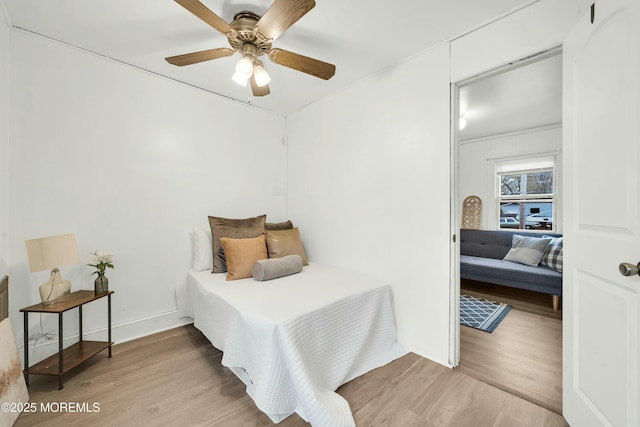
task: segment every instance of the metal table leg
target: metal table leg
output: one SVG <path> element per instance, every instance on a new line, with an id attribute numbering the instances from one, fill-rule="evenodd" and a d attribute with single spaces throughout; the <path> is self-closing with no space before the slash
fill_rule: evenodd
<path id="1" fill-rule="evenodd" d="M 63 381 L 62 377 L 63 369 L 63 349 L 64 351 L 63 342 L 63 314 L 61 311 L 59 314 L 58 328 L 59 352 L 58 357 L 59 355 L 59 365 L 58 386 L 58 390 L 63 389 Z"/>
<path id="2" fill-rule="evenodd" d="M 108 297 L 108 346 L 109 344 L 108 351 L 108 358 L 112 358 L 112 343 L 111 322 L 111 294 L 109 294 Z"/>
<path id="3" fill-rule="evenodd" d="M 24 351 L 24 369 L 23 371 L 27 388 L 29 385 L 29 371 L 28 350 L 29 352 L 28 345 L 28 330 L 29 332 L 28 323 L 28 318 L 29 312 L 24 312 Z"/>

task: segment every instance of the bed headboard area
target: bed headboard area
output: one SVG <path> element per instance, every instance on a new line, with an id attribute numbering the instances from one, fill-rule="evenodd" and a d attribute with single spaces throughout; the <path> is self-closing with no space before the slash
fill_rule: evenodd
<path id="1" fill-rule="evenodd" d="M 4 276 L 0 281 L 0 321 L 8 317 L 8 305 L 9 301 L 8 296 L 8 276 Z"/>

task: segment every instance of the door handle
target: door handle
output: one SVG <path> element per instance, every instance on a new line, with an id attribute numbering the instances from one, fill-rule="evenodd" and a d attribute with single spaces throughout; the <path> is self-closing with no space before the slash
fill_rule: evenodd
<path id="1" fill-rule="evenodd" d="M 631 276 L 640 274 L 640 262 L 636 265 L 635 265 L 631 263 L 621 263 L 619 266 L 619 270 L 622 275 L 625 276 Z"/>

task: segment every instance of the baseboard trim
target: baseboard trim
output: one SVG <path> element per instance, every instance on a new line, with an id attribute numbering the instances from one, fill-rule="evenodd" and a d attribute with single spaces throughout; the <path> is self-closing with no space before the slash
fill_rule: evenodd
<path id="1" fill-rule="evenodd" d="M 179 318 L 177 310 L 171 311 L 112 325 L 112 340 L 115 345 L 171 329 L 193 323 L 193 318 Z M 58 339 L 49 340 L 43 339 L 35 341 L 35 345 L 29 345 L 29 364 L 31 365 L 40 361 L 54 354 L 58 351 Z M 83 339 L 88 340 L 106 341 L 108 338 L 108 328 L 106 327 L 96 329 L 83 331 Z M 78 341 L 79 337 L 77 333 L 73 335 L 65 336 L 63 340 L 64 348 Z M 24 345 L 18 348 L 21 358 L 21 362 L 24 363 Z"/>

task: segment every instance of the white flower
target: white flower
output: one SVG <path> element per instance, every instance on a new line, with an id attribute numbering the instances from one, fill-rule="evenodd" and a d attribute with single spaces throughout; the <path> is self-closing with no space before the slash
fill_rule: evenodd
<path id="1" fill-rule="evenodd" d="M 88 266 L 95 267 L 97 270 L 92 274 L 104 274 L 105 268 L 114 268 L 113 264 L 114 256 L 111 252 L 105 251 L 95 250 L 89 252 L 89 259 Z"/>

